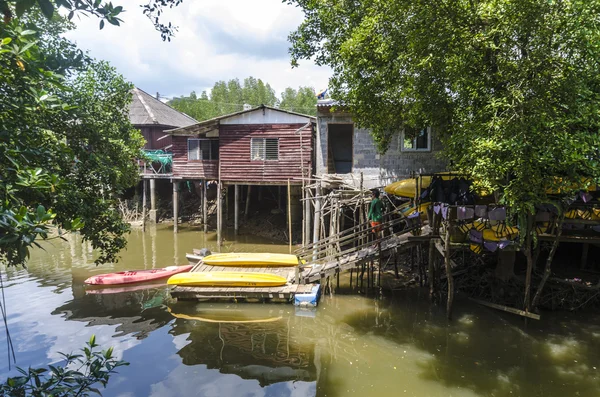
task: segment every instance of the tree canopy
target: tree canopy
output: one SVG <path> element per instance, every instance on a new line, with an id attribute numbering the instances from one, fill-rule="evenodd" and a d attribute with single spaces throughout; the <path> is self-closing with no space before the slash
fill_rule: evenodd
<path id="1" fill-rule="evenodd" d="M 139 173 L 135 160 L 143 147 L 143 136 L 129 123 L 128 110 L 132 86 L 105 62 L 97 62 L 87 57 L 72 43 L 59 35 L 71 26 L 57 15 L 50 21 L 33 13 L 22 19 L 17 18 L 0 25 L 0 210 L 0 260 L 12 265 L 24 263 L 37 238 L 48 238 L 53 229 L 77 230 L 100 251 L 98 263 L 116 260 L 117 253 L 125 246 L 125 237 L 128 227 L 121 219 L 115 204 L 117 195 L 136 181 Z"/>
<path id="2" fill-rule="evenodd" d="M 547 200 L 548 189 L 569 193 L 596 181 L 600 175 L 598 159 L 600 116 L 600 26 L 597 22 L 600 11 L 600 1 L 491 0 L 447 1 L 415 0 L 372 0 L 357 2 L 342 0 L 289 0 L 304 9 L 305 21 L 290 35 L 292 63 L 302 59 L 314 59 L 317 64 L 331 66 L 333 70 L 330 86 L 332 96 L 352 112 L 357 123 L 371 129 L 381 151 L 386 151 L 392 136 L 403 130 L 409 133 L 427 125 L 438 126 L 451 167 L 470 176 L 488 190 L 500 191 L 502 201 L 519 213 L 532 213 L 535 205 Z"/>
<path id="3" fill-rule="evenodd" d="M 242 83 L 237 79 L 216 82 L 209 93 L 203 91 L 199 97 L 193 91 L 190 95 L 172 99 L 168 104 L 176 109 L 200 121 L 243 110 L 243 105 L 248 104 L 252 106 L 266 105 L 306 114 L 316 114 L 316 97 L 311 87 L 301 87 L 297 90 L 288 87 L 282 94 L 281 99 L 278 99 L 273 88 L 267 83 L 253 77 L 247 77 Z"/>

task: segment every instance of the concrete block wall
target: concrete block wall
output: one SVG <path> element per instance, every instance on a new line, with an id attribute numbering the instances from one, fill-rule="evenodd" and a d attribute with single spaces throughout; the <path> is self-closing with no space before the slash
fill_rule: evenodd
<path id="1" fill-rule="evenodd" d="M 427 152 L 401 152 L 399 144 L 400 134 L 394 136 L 387 152 L 380 156 L 369 130 L 355 127 L 353 139 L 353 165 L 352 174 L 348 176 L 348 182 L 360 180 L 356 176 L 363 172 L 364 186 L 369 188 L 388 184 L 395 181 L 409 177 L 411 172 L 438 172 L 447 170 L 446 162 L 439 157 L 442 146 L 436 136 L 435 129 L 432 127 L 432 150 Z M 327 128 L 329 123 L 352 123 L 352 116 L 347 113 L 331 113 L 328 109 L 324 110 L 318 109 L 317 118 L 317 136 L 315 148 L 316 152 L 316 170 L 318 175 L 327 174 Z"/>

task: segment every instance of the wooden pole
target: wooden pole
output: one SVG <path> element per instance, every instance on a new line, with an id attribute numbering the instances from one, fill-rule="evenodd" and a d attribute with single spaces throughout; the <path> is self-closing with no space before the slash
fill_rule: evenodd
<path id="1" fill-rule="evenodd" d="M 526 312 L 530 312 L 530 294 L 531 280 L 533 267 L 532 248 L 533 220 L 533 216 L 529 214 L 527 217 L 526 234 L 526 239 L 525 254 L 527 261 L 526 279 L 525 284 L 525 289 L 524 308 Z"/>
<path id="2" fill-rule="evenodd" d="M 150 209 L 152 210 L 156 210 L 156 180 L 154 179 L 150 179 L 149 184 L 150 182 L 150 202 L 151 204 Z"/>
<path id="3" fill-rule="evenodd" d="M 208 204 L 207 185 L 207 181 L 203 179 L 202 184 L 203 213 L 204 233 L 207 233 L 208 229 Z"/>
<path id="4" fill-rule="evenodd" d="M 239 185 L 235 183 L 234 188 L 234 231 L 235 235 L 238 235 L 239 231 Z"/>
<path id="5" fill-rule="evenodd" d="M 173 221 L 174 233 L 178 232 L 178 215 L 179 207 L 178 196 L 179 181 L 177 181 L 173 180 Z"/>
<path id="6" fill-rule="evenodd" d="M 220 180 L 218 183 L 217 190 L 217 243 L 218 247 L 222 247 L 222 205 L 223 207 L 222 198 L 222 191 L 221 193 L 222 187 Z"/>
<path id="7" fill-rule="evenodd" d="M 229 202 L 229 186 L 225 186 L 224 190 L 225 192 L 225 221 L 229 221 L 229 211 L 230 207 Z"/>
<path id="8" fill-rule="evenodd" d="M 435 243 L 433 238 L 429 241 L 428 264 L 428 274 L 429 288 L 430 298 L 432 302 L 434 300 L 435 292 L 435 277 L 434 275 L 435 271 L 434 267 L 435 255 Z"/>
<path id="9" fill-rule="evenodd" d="M 314 222 L 313 227 L 313 243 L 314 247 L 313 254 L 313 261 L 317 259 L 318 250 L 317 245 L 319 238 L 319 234 L 321 219 L 321 199 L 322 191 L 321 182 L 317 180 L 315 191 L 315 204 L 313 222 Z"/>
<path id="10" fill-rule="evenodd" d="M 142 207 L 142 231 L 145 231 L 146 227 L 146 208 L 147 204 L 146 202 L 147 200 L 146 195 L 147 197 L 146 190 L 146 180 L 142 178 L 142 188 L 143 192 Z"/>
<path id="11" fill-rule="evenodd" d="M 447 318 L 450 320 L 452 317 L 452 306 L 454 295 L 454 283 L 450 261 L 450 231 L 449 224 L 446 224 L 446 232 L 444 240 L 445 248 L 444 260 L 445 262 L 446 271 L 448 286 L 447 311 Z"/>
<path id="12" fill-rule="evenodd" d="M 247 194 L 245 206 L 244 220 L 246 221 L 248 220 L 250 204 L 251 192 L 251 185 L 248 185 L 247 188 Z"/>
<path id="13" fill-rule="evenodd" d="M 291 203 L 291 190 L 290 179 L 288 179 L 288 184 L 287 188 L 288 196 L 287 210 L 288 214 L 288 221 L 289 241 L 289 252 L 291 255 L 292 251 L 292 224 Z"/>

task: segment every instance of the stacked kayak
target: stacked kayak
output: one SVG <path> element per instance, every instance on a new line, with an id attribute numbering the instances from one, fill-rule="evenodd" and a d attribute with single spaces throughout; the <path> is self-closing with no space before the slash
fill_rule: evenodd
<path id="1" fill-rule="evenodd" d="M 266 273 L 242 272 L 235 272 L 215 271 L 213 272 L 185 273 L 181 274 L 177 274 L 169 278 L 167 282 L 170 285 L 174 285 L 192 287 L 276 287 L 285 285 L 287 282 L 286 278 L 277 275 Z"/>
<path id="2" fill-rule="evenodd" d="M 188 272 L 192 269 L 193 265 L 186 265 L 184 266 L 171 266 L 159 269 L 139 270 L 102 274 L 90 277 L 84 281 L 86 284 L 95 285 L 117 285 L 139 283 L 147 282 L 167 278 L 183 272 Z"/>
<path id="3" fill-rule="evenodd" d="M 297 256 L 289 254 L 259 253 L 223 253 L 219 254 L 213 254 L 203 258 L 203 263 L 214 266 L 245 267 L 291 267 L 298 266 L 298 260 Z"/>

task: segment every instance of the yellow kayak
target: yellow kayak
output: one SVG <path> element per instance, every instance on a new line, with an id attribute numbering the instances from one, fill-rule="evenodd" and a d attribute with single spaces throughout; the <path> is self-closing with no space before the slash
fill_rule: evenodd
<path id="1" fill-rule="evenodd" d="M 386 193 L 402 197 L 410 198 L 414 198 L 416 193 L 416 186 L 419 178 L 409 178 L 407 179 L 401 180 L 388 185 L 383 189 Z M 431 176 L 422 176 L 421 181 L 420 188 L 423 190 L 428 188 L 431 182 L 432 178 Z M 443 180 L 450 180 L 461 175 L 454 173 L 446 172 L 444 173 L 438 173 L 437 175 L 442 177 Z"/>
<path id="2" fill-rule="evenodd" d="M 244 267 L 265 267 L 269 266 L 274 267 L 293 267 L 299 264 L 297 256 L 289 254 L 263 253 L 221 253 L 219 254 L 213 254 L 203 258 L 203 262 L 208 265 L 219 266 Z"/>
<path id="3" fill-rule="evenodd" d="M 168 279 L 167 284 L 172 285 L 202 287 L 271 287 L 282 286 L 287 283 L 287 279 L 277 275 L 266 273 L 238 272 L 204 272 L 200 273 L 182 273 L 174 275 Z"/>

